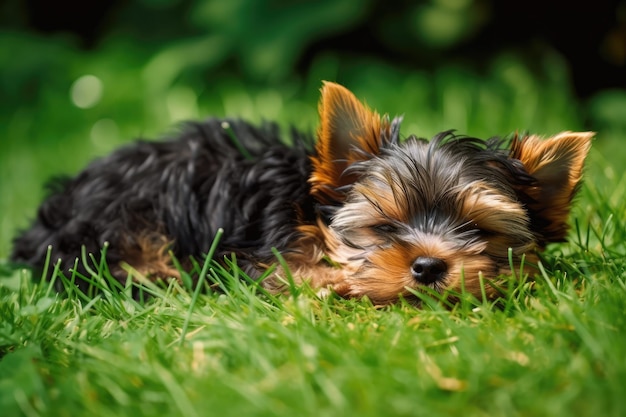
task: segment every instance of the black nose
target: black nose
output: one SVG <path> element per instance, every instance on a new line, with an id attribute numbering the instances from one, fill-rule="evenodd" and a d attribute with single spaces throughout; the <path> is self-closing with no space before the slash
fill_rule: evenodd
<path id="1" fill-rule="evenodd" d="M 431 257 L 418 257 L 414 262 L 412 266 L 412 272 L 414 279 L 423 284 L 431 284 L 444 278 L 447 271 L 447 264 L 442 259 Z"/>

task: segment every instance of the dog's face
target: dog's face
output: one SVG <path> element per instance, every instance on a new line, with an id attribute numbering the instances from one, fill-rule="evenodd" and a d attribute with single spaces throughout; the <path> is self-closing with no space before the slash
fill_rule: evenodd
<path id="1" fill-rule="evenodd" d="M 323 235 L 328 255 L 349 272 L 341 291 L 344 295 L 361 296 L 366 295 L 376 303 L 391 303 L 401 295 L 411 299 L 411 290 L 421 291 L 426 286 L 438 292 L 463 289 L 480 297 L 482 276 L 488 293 L 494 292 L 487 282 L 511 271 L 511 260 L 515 269 L 520 268 L 522 260 L 529 266 L 535 259 L 534 253 L 548 242 L 564 240 L 571 200 L 577 190 L 592 134 L 566 132 L 545 140 L 532 136 L 512 139 L 510 147 L 495 139 L 486 142 L 473 139 L 456 137 L 448 132 L 439 135 L 429 142 L 412 137 L 399 141 L 399 119 L 381 118 L 362 104 L 347 90 L 335 84 L 327 83 L 322 91 L 320 111 L 322 117 L 317 154 L 313 159 L 312 192 L 319 201 L 332 207 L 332 215 Z"/>

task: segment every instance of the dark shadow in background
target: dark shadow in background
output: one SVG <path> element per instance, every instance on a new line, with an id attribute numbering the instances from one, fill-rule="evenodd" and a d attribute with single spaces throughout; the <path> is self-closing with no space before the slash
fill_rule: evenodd
<path id="1" fill-rule="evenodd" d="M 626 1 L 606 0 L 587 2 L 533 0 L 515 1 L 481 0 L 475 1 L 379 1 L 363 2 L 364 12 L 358 20 L 332 35 L 312 40 L 302 47 L 295 71 L 305 73 L 316 55 L 325 52 L 337 52 L 343 55 L 365 55 L 381 59 L 392 65 L 424 69 L 434 69 L 446 63 L 461 62 L 477 69 L 497 54 L 510 49 L 520 50 L 531 67 L 534 60 L 540 60 L 542 48 L 553 48 L 563 56 L 571 70 L 573 86 L 578 96 L 584 99 L 601 90 L 626 87 Z M 1 9 L 0 23 L 6 28 L 44 33 L 66 32 L 75 35 L 84 49 L 96 48 L 101 40 L 115 30 L 124 31 L 141 39 L 142 33 L 150 33 L 150 41 L 155 42 L 193 34 L 193 30 L 181 18 L 195 2 L 187 0 L 156 0 L 151 3 L 161 3 L 168 7 L 144 7 L 150 1 L 107 0 L 77 1 L 69 0 L 9 0 Z M 410 29 L 420 7 L 431 7 L 433 3 L 447 3 L 451 8 L 465 3 L 478 18 L 460 38 L 444 45 L 425 42 Z M 294 2 L 268 1 L 268 7 L 279 8 L 288 4 L 293 7 Z"/>

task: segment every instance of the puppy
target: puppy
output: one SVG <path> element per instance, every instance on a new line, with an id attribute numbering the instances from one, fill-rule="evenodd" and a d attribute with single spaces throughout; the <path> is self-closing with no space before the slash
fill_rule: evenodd
<path id="1" fill-rule="evenodd" d="M 277 262 L 272 247 L 282 253 L 288 270 L 278 266 L 262 283 L 269 291 L 284 291 L 287 273 L 298 283 L 307 281 L 315 288 L 328 289 L 347 297 L 368 296 L 375 304 L 389 304 L 401 298 L 415 299 L 415 293 L 428 288 L 440 293 L 463 290 L 480 297 L 482 280 L 490 297 L 497 294 L 496 287 L 512 273 L 511 268 L 530 267 L 547 243 L 562 241 L 567 235 L 570 207 L 580 185 L 583 167 L 594 134 L 563 132 L 544 140 L 534 135 L 484 141 L 443 131 L 429 141 L 412 136 L 400 137 L 401 118 L 381 117 L 358 100 L 348 89 L 327 81 L 322 88 L 319 106 L 320 122 L 317 139 L 293 129 L 288 139 L 280 136 L 278 126 L 270 122 L 258 127 L 238 120 L 214 119 L 185 125 L 178 137 L 158 142 L 139 141 L 93 162 L 76 177 L 53 181 L 32 226 L 15 238 L 12 260 L 41 269 L 51 246 L 52 261 L 59 259 L 62 272 L 73 268 L 82 248 L 98 258 L 107 241 L 106 261 L 113 276 L 124 283 L 130 272 L 154 279 L 180 279 L 180 271 L 174 267 L 172 255 L 186 268 L 191 268 L 191 259 L 205 256 L 219 228 L 224 230 L 215 258 L 218 262 L 234 254 L 241 269 L 255 279 Z M 87 289 L 85 265 L 77 262 L 76 283 L 82 289 Z"/>

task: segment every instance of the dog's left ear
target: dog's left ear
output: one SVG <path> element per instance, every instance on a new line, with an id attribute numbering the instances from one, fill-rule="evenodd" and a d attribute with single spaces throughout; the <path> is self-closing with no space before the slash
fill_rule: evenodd
<path id="1" fill-rule="evenodd" d="M 379 153 L 382 145 L 392 137 L 392 124 L 396 130 L 400 119 L 394 119 L 394 123 L 390 123 L 388 117 L 382 117 L 362 103 L 346 88 L 338 84 L 330 82 L 325 82 L 321 90 L 321 98 L 319 104 L 320 123 L 316 148 L 316 153 L 312 158 L 313 169 L 310 179 L 312 195 L 319 201 L 326 204 L 343 201 L 344 195 L 340 187 L 353 183 L 356 179 L 353 175 L 349 175 L 344 171 L 355 162 L 365 160 Z"/>
<path id="2" fill-rule="evenodd" d="M 563 132 L 544 140 L 536 136 L 527 136 L 520 139 L 514 139 L 511 148 L 510 156 L 521 161 L 527 171 L 536 181 L 529 185 L 521 187 L 521 199 L 525 201 L 531 218 L 532 227 L 542 240 L 541 244 L 552 242 L 562 241 L 566 236 L 568 228 L 567 224 L 572 200 L 580 186 L 585 159 L 589 151 L 594 132 Z"/>

